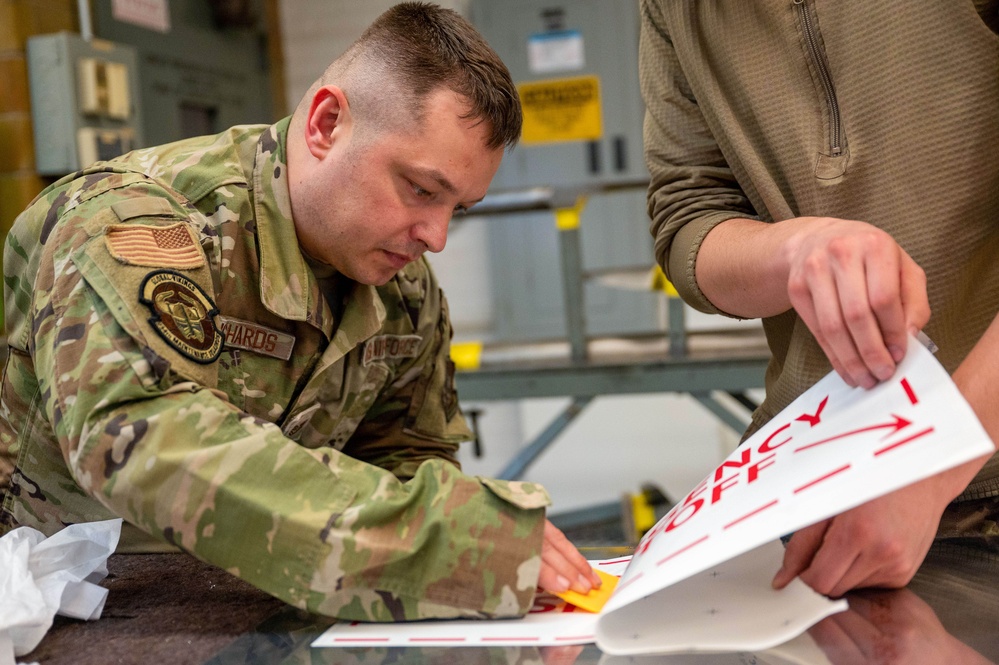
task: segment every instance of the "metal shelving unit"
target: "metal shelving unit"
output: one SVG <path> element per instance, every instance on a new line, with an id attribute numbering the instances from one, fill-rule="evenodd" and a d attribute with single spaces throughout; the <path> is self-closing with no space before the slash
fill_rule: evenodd
<path id="1" fill-rule="evenodd" d="M 529 442 L 499 474 L 502 479 L 520 479 L 532 462 L 556 440 L 595 397 L 602 395 L 675 392 L 688 394 L 740 435 L 745 428 L 747 415 L 756 405 L 745 392 L 762 386 L 769 355 L 760 335 L 749 336 L 727 332 L 734 343 L 726 350 L 697 350 L 684 327 L 683 303 L 677 297 L 669 297 L 667 343 L 665 351 L 613 358 L 599 358 L 589 351 L 593 341 L 587 335 L 582 286 L 588 277 L 582 267 L 578 218 L 587 197 L 596 196 L 610 189 L 645 187 L 645 180 L 577 188 L 540 187 L 490 194 L 474 208 L 474 215 L 505 215 L 518 212 L 551 210 L 557 222 L 568 344 L 564 357 L 530 360 L 490 362 L 486 353 L 484 362 L 476 369 L 459 371 L 455 380 L 462 400 L 487 401 L 571 396 L 572 401 L 533 441 Z M 727 394 L 731 400 L 719 399 L 721 393 Z"/>

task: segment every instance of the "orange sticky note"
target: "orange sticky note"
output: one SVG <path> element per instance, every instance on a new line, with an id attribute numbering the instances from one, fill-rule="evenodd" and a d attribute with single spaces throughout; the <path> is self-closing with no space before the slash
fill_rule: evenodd
<path id="1" fill-rule="evenodd" d="M 580 609 L 595 613 L 599 612 L 609 599 L 613 592 L 619 580 L 617 576 L 611 575 L 600 570 L 594 569 L 602 581 L 600 589 L 594 589 L 585 595 L 571 590 L 553 594 Z"/>

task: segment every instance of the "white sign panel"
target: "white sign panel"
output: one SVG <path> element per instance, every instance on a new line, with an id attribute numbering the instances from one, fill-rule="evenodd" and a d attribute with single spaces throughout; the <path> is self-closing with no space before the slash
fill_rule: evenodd
<path id="1" fill-rule="evenodd" d="M 914 338 L 894 377 L 870 390 L 849 387 L 832 372 L 746 441 L 665 515 L 643 538 L 603 611 L 585 618 L 593 624 L 568 626 L 575 613 L 561 611 L 540 631 L 530 616 L 522 622 L 461 622 L 460 633 L 472 636 L 488 625 L 505 644 L 565 644 L 594 632 L 594 640 L 608 654 L 668 653 L 681 651 L 765 649 L 789 640 L 829 614 L 846 609 L 845 601 L 832 601 L 812 591 L 798 579 L 779 592 L 769 585 L 784 556 L 779 537 L 840 513 L 902 487 L 994 451 L 994 445 L 944 369 Z M 335 625 L 330 631 L 358 631 L 399 641 L 428 624 Z M 551 642 L 551 635 L 566 636 L 562 642 Z M 326 635 L 315 645 L 331 646 Z M 434 622 L 436 628 L 456 624 Z"/>

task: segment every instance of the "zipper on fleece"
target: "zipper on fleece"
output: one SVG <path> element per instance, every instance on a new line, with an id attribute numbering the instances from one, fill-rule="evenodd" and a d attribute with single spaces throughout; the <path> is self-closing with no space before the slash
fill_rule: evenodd
<path id="1" fill-rule="evenodd" d="M 819 43 L 811 14 L 805 0 L 791 0 L 798 12 L 805 42 L 816 69 L 825 94 L 829 117 L 829 139 L 830 155 L 835 156 L 842 155 L 842 142 L 840 109 L 824 52 Z"/>

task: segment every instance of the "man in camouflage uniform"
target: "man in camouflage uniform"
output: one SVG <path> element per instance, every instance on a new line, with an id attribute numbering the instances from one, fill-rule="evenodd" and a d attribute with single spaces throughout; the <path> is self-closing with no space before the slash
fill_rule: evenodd
<path id="1" fill-rule="evenodd" d="M 4 258 L 9 359 L 4 372 L 0 418 L 0 469 L 5 469 L 0 532 L 25 524 L 50 534 L 68 524 L 119 516 L 135 527 L 124 538 L 136 550 L 151 538 L 184 549 L 303 609 L 344 618 L 380 621 L 436 617 L 519 616 L 531 607 L 535 588 L 589 590 L 594 577 L 582 557 L 543 516 L 549 498 L 539 485 L 467 477 L 456 468 L 456 445 L 469 437 L 454 391 L 446 303 L 422 252 L 443 250 L 449 217 L 483 197 L 504 152 L 520 135 L 520 109 L 509 73 L 472 27 L 451 11 L 411 2 L 388 11 L 312 86 L 293 116 L 270 126 L 243 126 L 212 136 L 141 150 L 62 179 L 49 188 L 19 217 L 7 240 Z"/>

